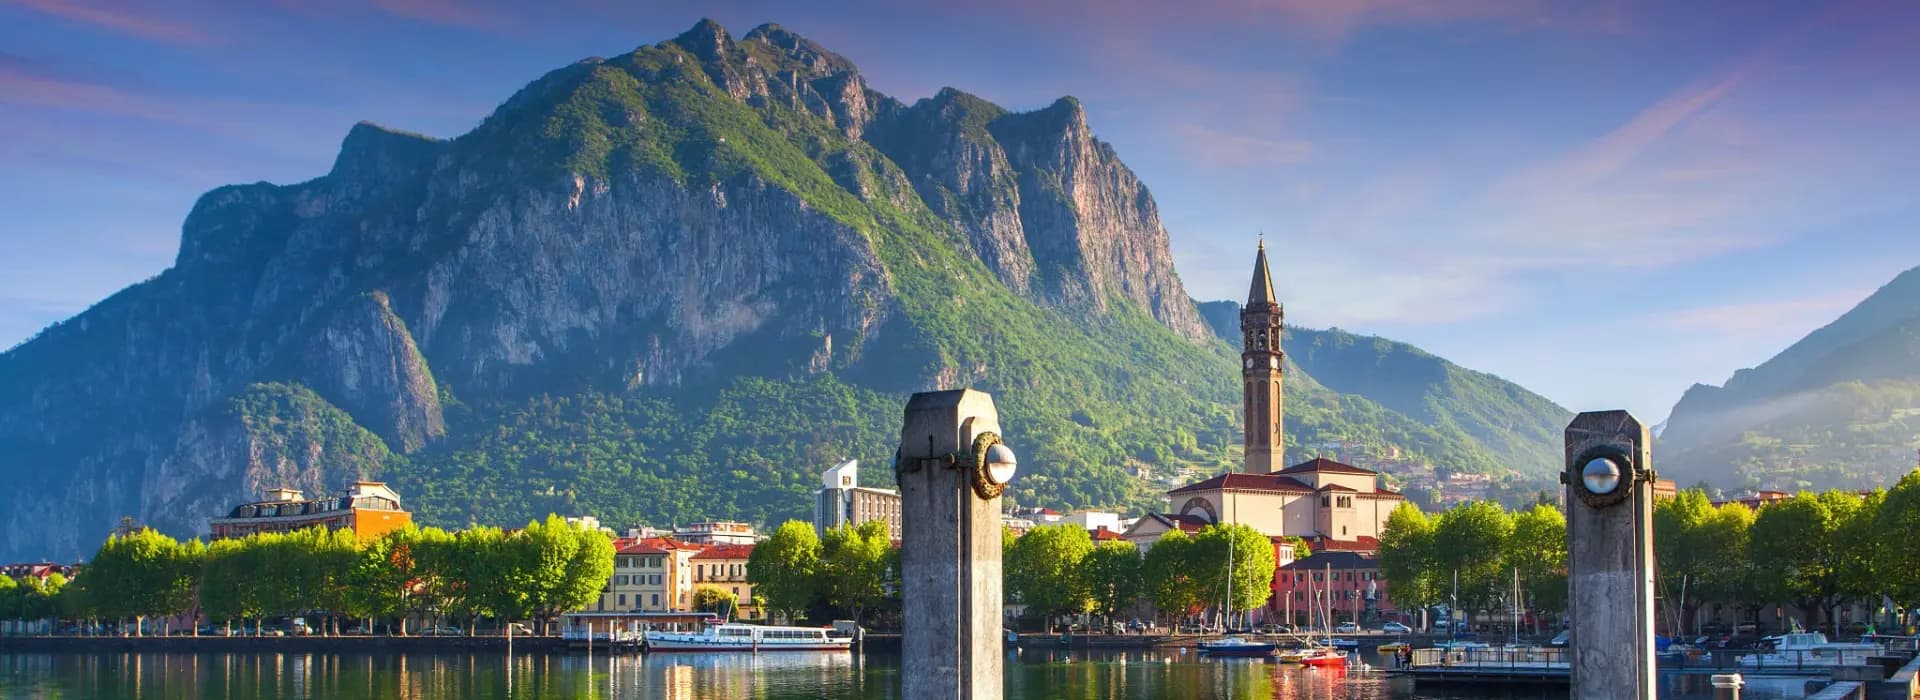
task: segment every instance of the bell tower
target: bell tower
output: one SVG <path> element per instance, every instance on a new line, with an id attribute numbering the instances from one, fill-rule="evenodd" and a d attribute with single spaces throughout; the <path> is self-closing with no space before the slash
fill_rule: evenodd
<path id="1" fill-rule="evenodd" d="M 1258 251 L 1248 300 L 1241 312 L 1241 327 L 1243 334 L 1243 394 L 1245 473 L 1265 474 L 1283 469 L 1283 389 L 1284 354 L 1280 344 L 1285 311 L 1275 298 L 1263 240 Z"/>

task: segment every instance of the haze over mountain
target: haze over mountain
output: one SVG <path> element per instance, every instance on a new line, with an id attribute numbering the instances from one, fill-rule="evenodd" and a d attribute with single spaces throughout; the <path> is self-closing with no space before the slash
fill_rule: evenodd
<path id="1" fill-rule="evenodd" d="M 1786 489 L 1865 488 L 1888 486 L 1915 466 L 1920 437 L 1920 267 L 1904 272 L 1831 323 L 1811 333 L 1763 364 L 1738 371 L 1722 386 L 1694 385 L 1676 406 L 1656 447 L 1656 463 L 1663 474 L 1687 482 L 1704 479 L 1718 486 Z"/>
<path id="2" fill-rule="evenodd" d="M 329 492 L 358 477 L 390 480 L 426 524 L 518 523 L 547 512 L 594 514 L 613 524 L 731 517 L 763 522 L 805 515 L 817 473 L 842 457 L 862 458 L 868 483 L 885 484 L 902 401 L 909 391 L 967 386 L 993 391 L 1024 470 L 1013 497 L 1057 506 L 1153 504 L 1159 491 L 1134 476 L 1237 463 L 1237 350 L 1214 337 L 1175 273 L 1154 200 L 1069 96 L 1033 112 L 1013 112 L 952 88 L 909 105 L 868 88 L 850 61 L 773 24 L 736 37 L 705 21 L 671 41 L 560 68 L 528 84 L 472 131 L 447 141 L 360 123 L 348 133 L 330 172 L 303 183 L 230 185 L 203 195 L 185 221 L 174 265 L 0 355 L 0 476 L 13 485 L 0 499 L 0 556 L 80 556 L 125 514 L 180 535 L 269 486 Z M 1288 391 L 1288 444 L 1339 440 L 1400 448 L 1412 457 L 1468 471 L 1545 473 L 1555 465 L 1529 438 L 1564 422 L 1565 411 L 1516 387 L 1391 343 L 1360 354 L 1347 337 L 1294 330 L 1301 341 Z M 1374 381 L 1365 359 L 1428 377 L 1416 385 Z"/>

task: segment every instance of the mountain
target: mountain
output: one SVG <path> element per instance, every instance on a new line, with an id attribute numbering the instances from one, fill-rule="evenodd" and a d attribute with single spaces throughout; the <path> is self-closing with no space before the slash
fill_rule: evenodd
<path id="1" fill-rule="evenodd" d="M 1662 473 L 1685 482 L 1703 480 L 1727 488 L 1869 488 L 1888 485 L 1915 466 L 1915 448 L 1920 445 L 1920 267 L 1904 272 L 1831 323 L 1815 331 L 1757 367 L 1737 371 L 1722 387 L 1694 385 L 1679 400 L 1656 447 L 1656 461 Z"/>
<path id="2" fill-rule="evenodd" d="M 1237 351 L 1213 336 L 1173 270 L 1167 235 L 1147 188 L 1091 130 L 1074 98 L 1018 113 L 951 88 L 910 105 L 870 89 L 850 61 L 774 24 L 737 37 L 706 20 L 677 38 L 615 57 L 586 59 L 534 79 L 467 134 L 443 140 L 362 123 L 349 130 L 330 172 L 304 183 L 228 185 L 201 196 L 184 222 L 175 264 L 0 355 L 0 549 L 0 556 L 81 556 L 125 514 L 175 534 L 205 532 L 207 519 L 271 486 L 330 492 L 359 477 L 391 481 L 421 522 L 515 524 L 548 512 L 592 514 L 617 525 L 722 518 L 767 522 L 806 515 L 819 470 L 850 456 L 872 466 L 867 483 L 885 484 L 905 396 L 912 391 L 969 386 L 995 392 L 1009 442 L 1022 452 L 1023 474 L 1010 495 L 1023 502 L 1131 507 L 1159 502 L 1159 488 L 1140 478 L 1238 463 Z M 1302 444 L 1353 438 L 1466 470 L 1503 470 L 1521 462 L 1480 444 L 1464 424 L 1433 424 L 1297 374 L 1289 396 L 1289 438 Z"/>
<path id="3" fill-rule="evenodd" d="M 1469 370 L 1413 346 L 1379 337 L 1355 335 L 1338 329 L 1318 330 L 1287 326 L 1282 341 L 1290 363 L 1316 384 L 1353 402 L 1363 400 L 1382 411 L 1404 417 L 1435 435 L 1428 439 L 1449 445 L 1457 454 L 1438 461 L 1442 466 L 1482 473 L 1515 472 L 1533 478 L 1549 478 L 1559 469 L 1562 434 L 1573 414 L 1549 400 L 1495 375 Z M 1199 310 L 1219 338 L 1238 343 L 1240 304 L 1231 301 L 1201 302 Z M 1297 419 L 1289 412 L 1289 429 Z"/>

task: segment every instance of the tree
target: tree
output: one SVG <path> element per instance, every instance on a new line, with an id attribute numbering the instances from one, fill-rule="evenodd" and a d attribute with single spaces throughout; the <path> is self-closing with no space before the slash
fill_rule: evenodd
<path id="1" fill-rule="evenodd" d="M 1875 540 L 1884 543 L 1880 553 L 1883 572 L 1920 572 L 1920 547 L 1912 546 L 1912 541 L 1907 539 L 1920 532 L 1920 469 L 1904 476 L 1887 495 L 1874 518 Z M 1920 606 L 1920 575 L 1887 576 L 1887 595 L 1908 611 Z"/>
<path id="2" fill-rule="evenodd" d="M 1686 634 L 1689 630 L 1686 622 L 1692 619 L 1701 599 L 1694 586 L 1698 586 L 1714 564 L 1717 554 L 1702 547 L 1707 523 L 1716 513 L 1703 490 L 1682 490 L 1673 498 L 1657 501 L 1653 508 L 1653 546 L 1658 597 L 1665 605 L 1667 619 L 1677 623 L 1671 634 Z"/>
<path id="3" fill-rule="evenodd" d="M 1045 615 L 1050 623 L 1053 616 L 1082 614 L 1091 610 L 1092 600 L 1079 571 L 1082 561 L 1093 549 L 1092 540 L 1085 529 L 1070 523 L 1036 526 L 1016 540 L 1007 559 L 1003 564 L 1004 579 L 1011 593 L 1031 611 Z"/>
<path id="4" fill-rule="evenodd" d="M 857 526 L 845 525 L 829 530 L 822 541 L 816 589 L 830 606 L 846 611 L 856 623 L 862 620 L 862 613 L 882 600 L 886 593 L 888 557 L 892 542 L 886 524 L 878 521 L 868 521 Z"/>
<path id="5" fill-rule="evenodd" d="M 1728 503 L 1714 508 L 1712 515 L 1702 524 L 1701 534 L 1696 540 L 1701 547 L 1713 553 L 1713 563 L 1702 571 L 1698 599 L 1723 601 L 1755 614 L 1767 601 L 1761 597 L 1763 586 L 1748 554 L 1750 531 L 1756 517 L 1754 510 L 1738 503 Z"/>
<path id="6" fill-rule="evenodd" d="M 703 585 L 696 587 L 691 601 L 696 611 L 715 613 L 732 613 L 737 607 L 737 597 L 732 593 L 711 585 Z"/>
<path id="7" fill-rule="evenodd" d="M 1441 601 L 1438 579 L 1434 523 L 1415 504 L 1402 502 L 1390 515 L 1379 537 L 1378 563 L 1381 575 L 1392 584 L 1391 597 L 1403 609 L 1424 609 Z"/>
<path id="8" fill-rule="evenodd" d="M 1160 614 L 1181 617 L 1193 614 L 1201 608 L 1203 598 L 1202 585 L 1193 565 L 1194 541 L 1181 530 L 1172 530 L 1155 543 L 1148 551 L 1142 563 L 1142 569 L 1148 594 Z"/>
<path id="9" fill-rule="evenodd" d="M 1227 613 L 1243 612 L 1262 606 L 1271 596 L 1276 564 L 1272 541 L 1250 526 L 1242 524 L 1214 524 L 1202 529 L 1194 539 L 1192 564 L 1198 577 L 1206 583 L 1202 589 L 1207 602 L 1225 600 L 1230 592 L 1232 598 L 1227 601 Z"/>
<path id="10" fill-rule="evenodd" d="M 1753 523 L 1748 555 L 1754 563 L 1758 575 L 1769 585 L 1764 590 L 1775 600 L 1785 599 L 1814 614 L 1826 615 L 1842 594 L 1841 545 L 1837 540 L 1843 525 L 1859 507 L 1858 499 L 1843 492 L 1831 491 L 1820 495 L 1803 492 L 1789 499 L 1764 506 Z M 1817 627 L 1822 620 L 1817 618 L 1808 623 Z"/>
<path id="11" fill-rule="evenodd" d="M 187 560 L 188 554 L 179 542 L 155 530 L 143 529 L 132 533 L 111 535 L 102 545 L 88 565 L 84 590 L 100 615 L 112 619 L 134 618 L 134 637 L 143 633 L 147 616 L 173 616 L 187 610 L 194 579 Z"/>
<path id="12" fill-rule="evenodd" d="M 1539 504 L 1514 516 L 1512 534 L 1505 549 L 1508 569 L 1517 571 L 1522 580 L 1527 599 L 1533 610 L 1543 613 L 1556 613 L 1565 610 L 1567 594 L 1567 558 L 1566 521 L 1564 515 L 1556 506 Z"/>
<path id="13" fill-rule="evenodd" d="M 816 575 L 820 563 L 821 544 L 810 523 L 790 519 L 781 525 L 768 539 L 757 544 L 749 558 L 747 575 L 757 594 L 765 599 L 768 609 L 783 616 L 789 622 L 796 620 L 799 613 L 809 608 L 818 593 Z"/>
<path id="14" fill-rule="evenodd" d="M 211 621 L 223 621 L 231 633 L 232 620 L 258 618 L 262 613 L 257 596 L 250 552 L 256 542 L 255 538 L 216 540 L 209 545 L 203 559 L 201 579 L 198 596 L 202 612 Z"/>
<path id="15" fill-rule="evenodd" d="M 491 615 L 503 620 L 525 619 L 529 611 L 528 574 L 532 567 L 520 560 L 527 554 L 501 530 L 493 527 L 476 527 L 458 532 L 449 546 L 434 550 L 432 566 L 445 576 L 439 614 L 472 621 L 481 615 Z"/>
<path id="16" fill-rule="evenodd" d="M 20 602 L 22 587 L 14 578 L 0 574 L 0 621 L 16 620 L 21 618 L 20 609 Z"/>
<path id="17" fill-rule="evenodd" d="M 508 580 L 520 582 L 524 587 L 524 611 L 538 621 L 543 632 L 562 613 L 583 607 L 598 597 L 612 575 L 614 552 L 611 540 L 605 533 L 569 523 L 556 514 L 550 514 L 544 522 L 533 522 L 507 540 Z"/>
<path id="18" fill-rule="evenodd" d="M 1440 516 L 1435 526 L 1435 561 L 1438 574 L 1451 576 L 1458 572 L 1459 592 L 1455 607 L 1467 611 L 1491 609 L 1509 586 L 1510 577 L 1500 553 L 1513 532 L 1513 520 L 1503 508 L 1491 501 L 1473 501 L 1456 506 Z"/>
<path id="19" fill-rule="evenodd" d="M 1084 587 L 1092 597 L 1094 610 L 1110 620 L 1140 597 L 1143 589 L 1142 572 L 1142 558 L 1136 546 L 1126 541 L 1109 541 L 1102 543 L 1086 556 L 1080 568 Z"/>

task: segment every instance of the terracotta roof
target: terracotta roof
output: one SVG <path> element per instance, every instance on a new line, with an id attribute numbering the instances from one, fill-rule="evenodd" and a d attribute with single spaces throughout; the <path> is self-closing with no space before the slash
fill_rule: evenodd
<path id="1" fill-rule="evenodd" d="M 1167 492 L 1169 495 L 1196 492 L 1218 490 L 1235 490 L 1310 493 L 1314 490 L 1305 484 L 1289 476 L 1281 476 L 1282 472 L 1267 474 L 1252 474 L 1231 472 Z"/>
<path id="2" fill-rule="evenodd" d="M 1293 474 L 1317 472 L 1374 475 L 1378 472 L 1322 458 L 1317 458 L 1280 470 L 1275 474 Z"/>
<path id="3" fill-rule="evenodd" d="M 1136 523 L 1135 527 L 1149 519 L 1157 522 L 1169 529 L 1177 528 L 1188 533 L 1195 533 L 1210 524 L 1199 516 L 1158 513 L 1148 513 Z"/>
<path id="4" fill-rule="evenodd" d="M 696 554 L 691 558 L 696 560 L 711 559 L 745 559 L 749 558 L 754 548 L 752 544 L 725 544 L 710 547 Z"/>
<path id="5" fill-rule="evenodd" d="M 1327 552 L 1318 552 L 1304 559 L 1298 559 L 1279 568 L 1286 570 L 1322 570 L 1330 567 L 1336 570 L 1377 568 L 1377 564 L 1372 556 L 1352 551 L 1329 551 Z"/>
<path id="6" fill-rule="evenodd" d="M 1124 540 L 1125 538 L 1120 534 L 1101 526 L 1095 529 L 1088 531 L 1093 541 L 1098 542 Z"/>
<path id="7" fill-rule="evenodd" d="M 1317 535 L 1304 538 L 1312 551 L 1317 552 L 1362 552 L 1371 554 L 1379 549 L 1379 541 L 1376 537 L 1361 536 L 1351 540 L 1341 540 L 1322 535 Z"/>
<path id="8" fill-rule="evenodd" d="M 1326 484 L 1316 490 L 1320 491 L 1358 493 L 1356 489 L 1335 484 Z"/>
<path id="9" fill-rule="evenodd" d="M 616 553 L 621 554 L 667 554 L 673 551 L 700 550 L 700 547 L 680 542 L 669 537 L 652 537 L 636 540 L 622 538 L 616 541 Z M 622 540 L 628 543 L 623 547 L 619 546 Z"/>

